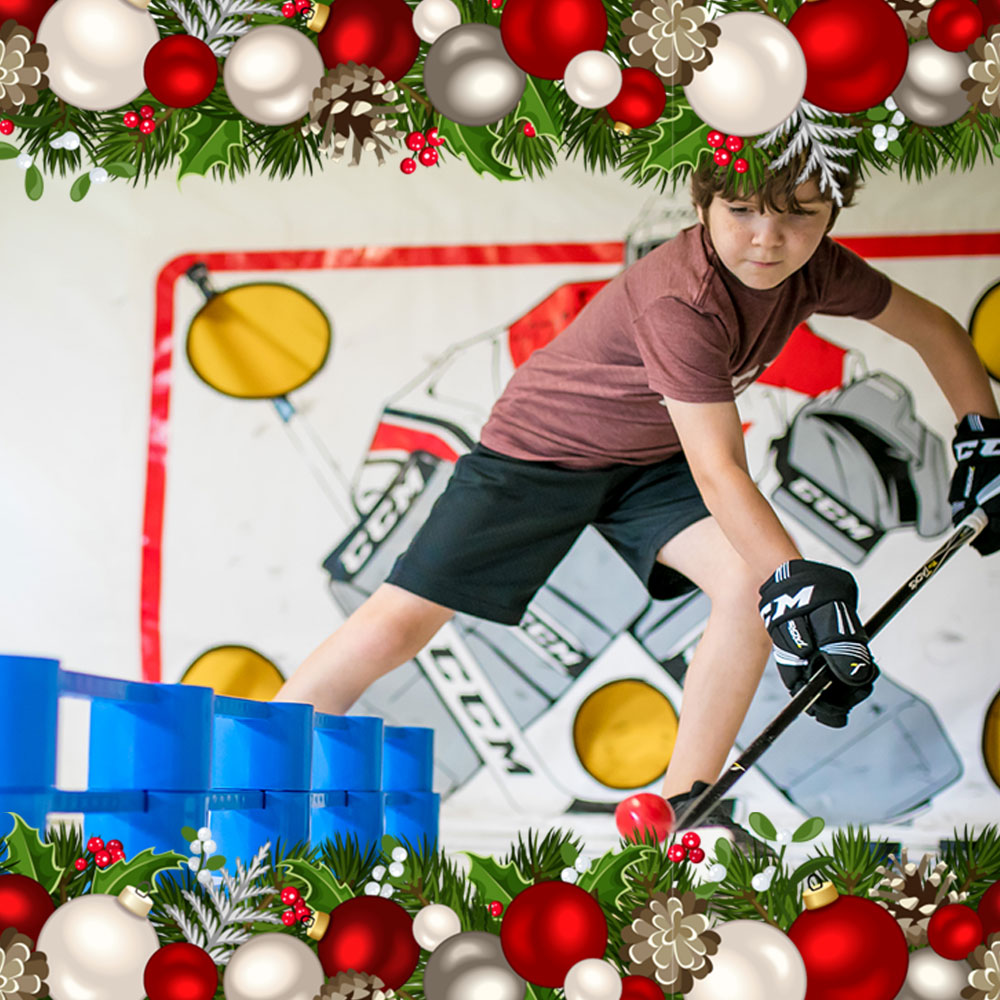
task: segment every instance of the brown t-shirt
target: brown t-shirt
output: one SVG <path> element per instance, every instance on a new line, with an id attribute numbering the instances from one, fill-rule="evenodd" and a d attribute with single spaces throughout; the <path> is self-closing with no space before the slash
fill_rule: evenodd
<path id="1" fill-rule="evenodd" d="M 662 397 L 689 402 L 733 401 L 774 360 L 796 327 L 816 312 L 870 319 L 886 307 L 892 290 L 888 277 L 827 236 L 804 266 L 773 289 L 757 290 L 746 286 L 721 263 L 701 224 L 687 228 L 616 276 L 555 339 L 535 353 L 516 371 L 493 408 L 480 439 L 486 447 L 515 458 L 550 461 L 569 468 L 598 468 L 616 464 L 651 465 L 681 450 Z"/>

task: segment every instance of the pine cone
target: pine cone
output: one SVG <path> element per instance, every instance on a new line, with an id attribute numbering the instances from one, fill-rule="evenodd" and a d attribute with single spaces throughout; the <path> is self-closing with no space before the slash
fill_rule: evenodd
<path id="1" fill-rule="evenodd" d="M 395 995 L 392 989 L 383 989 L 384 983 L 378 976 L 351 971 L 336 974 L 326 983 L 314 1000 L 391 1000 Z"/>
<path id="2" fill-rule="evenodd" d="M 49 996 L 49 988 L 45 981 L 49 971 L 45 954 L 33 951 L 33 940 L 10 927 L 0 933 L 0 996 L 5 1000 L 33 1000 Z"/>
<path id="3" fill-rule="evenodd" d="M 688 0 L 634 0 L 632 17 L 622 21 L 621 26 L 625 36 L 621 42 L 621 49 L 629 55 L 629 65 L 653 70 L 662 80 L 665 86 L 686 85 L 693 80 L 695 71 L 705 68 L 712 63 L 711 47 L 717 44 L 720 33 L 719 27 L 710 21 L 706 7 Z"/>
<path id="4" fill-rule="evenodd" d="M 928 17 L 935 0 L 887 0 L 900 17 L 910 39 L 918 40 L 928 36 Z"/>
<path id="5" fill-rule="evenodd" d="M 968 959 L 972 969 L 969 975 L 969 986 L 962 989 L 960 996 L 965 1000 L 1000 1000 L 1000 932 L 988 936 L 985 944 L 977 947 Z"/>
<path id="6" fill-rule="evenodd" d="M 908 860 L 907 851 L 904 847 L 900 859 L 890 856 L 892 866 L 880 866 L 877 870 L 883 879 L 869 893 L 876 903 L 889 911 L 904 932 L 909 947 L 925 947 L 928 943 L 927 930 L 930 919 L 934 912 L 944 905 L 964 901 L 969 894 L 950 889 L 957 876 L 942 862 L 938 863 L 928 877 L 927 872 L 932 857 L 926 853 L 918 866 Z"/>
<path id="7" fill-rule="evenodd" d="M 621 958 L 629 964 L 629 973 L 655 979 L 667 993 L 690 992 L 695 979 L 701 979 L 711 971 L 712 964 L 708 956 L 715 954 L 721 941 L 719 935 L 709 929 L 709 921 L 706 915 L 707 901 L 697 899 L 692 891 L 681 895 L 673 890 L 667 893 L 652 893 L 647 907 L 638 907 L 632 912 L 633 921 L 622 930 L 623 945 L 620 951 Z"/>
<path id="8" fill-rule="evenodd" d="M 393 148 L 384 140 L 402 137 L 404 132 L 391 124 L 390 119 L 405 111 L 405 105 L 397 105 L 398 95 L 393 82 L 385 82 L 380 70 L 351 62 L 336 67 L 324 76 L 319 87 L 314 91 L 310 107 L 310 122 L 302 128 L 303 135 L 322 133 L 320 147 L 335 163 L 343 157 L 352 133 L 354 141 L 350 166 L 358 165 L 363 151 L 374 150 L 381 166 L 384 162 L 384 152 Z"/>
<path id="9" fill-rule="evenodd" d="M 0 26 L 0 111 L 12 111 L 37 102 L 39 97 L 38 91 L 48 88 L 49 82 L 45 74 L 49 64 L 46 46 L 32 44 L 34 36 L 30 30 L 17 24 L 15 20 L 9 19 Z"/>
<path id="10" fill-rule="evenodd" d="M 967 93 L 970 103 L 995 116 L 1000 118 L 1000 26 L 995 26 L 988 38 L 980 36 L 967 51 L 973 61 L 968 71 L 969 79 L 963 81 L 961 86 Z"/>

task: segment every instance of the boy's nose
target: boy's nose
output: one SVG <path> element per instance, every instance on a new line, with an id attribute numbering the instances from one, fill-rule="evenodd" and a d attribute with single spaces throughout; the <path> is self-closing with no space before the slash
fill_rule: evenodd
<path id="1" fill-rule="evenodd" d="M 780 245 L 783 241 L 783 234 L 781 222 L 778 216 L 769 214 L 763 214 L 758 216 L 755 222 L 752 239 L 754 244 L 764 246 Z"/>

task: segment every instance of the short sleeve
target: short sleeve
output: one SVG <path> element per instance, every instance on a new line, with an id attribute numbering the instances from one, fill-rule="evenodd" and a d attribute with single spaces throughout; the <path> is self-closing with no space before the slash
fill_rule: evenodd
<path id="1" fill-rule="evenodd" d="M 665 296 L 654 300 L 636 320 L 636 344 L 646 371 L 647 385 L 659 395 L 685 402 L 714 402 L 733 401 L 735 397 L 729 369 L 731 348 L 730 339 L 718 318 L 701 313 L 688 304 L 677 299 Z"/>
<path id="2" fill-rule="evenodd" d="M 820 301 L 815 311 L 823 314 L 854 317 L 865 320 L 871 319 L 883 311 L 890 299 L 892 287 L 889 277 L 873 267 L 857 254 L 828 237 L 824 237 L 825 253 L 814 258 L 819 266 Z"/>

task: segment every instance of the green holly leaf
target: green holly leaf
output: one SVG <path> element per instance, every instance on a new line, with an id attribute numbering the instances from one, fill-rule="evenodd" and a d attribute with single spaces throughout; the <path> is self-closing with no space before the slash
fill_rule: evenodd
<path id="1" fill-rule="evenodd" d="M 155 887 L 155 876 L 161 871 L 181 868 L 187 866 L 188 858 L 175 852 L 156 854 L 150 847 L 126 861 L 118 861 L 103 869 L 96 869 L 91 892 L 116 895 L 128 886 L 137 886 L 144 882 L 148 882 Z"/>
<path id="2" fill-rule="evenodd" d="M 354 894 L 349 886 L 337 880 L 332 871 L 324 865 L 314 866 L 303 858 L 289 858 L 279 863 L 279 868 L 288 873 L 289 877 L 295 880 L 303 897 L 314 911 L 330 912 L 337 906 L 348 899 L 353 898 Z"/>
<path id="3" fill-rule="evenodd" d="M 37 201 L 42 197 L 44 190 L 44 179 L 42 173 L 36 166 L 32 165 L 26 172 L 25 179 L 25 187 L 28 197 L 33 201 Z"/>
<path id="4" fill-rule="evenodd" d="M 512 861 L 502 866 L 493 857 L 464 852 L 471 862 L 471 866 L 468 878 L 478 889 L 481 899 L 485 902 L 499 901 L 506 907 L 522 890 L 528 887 L 531 883 L 525 880 Z"/>
<path id="5" fill-rule="evenodd" d="M 654 170 L 660 170 L 670 174 L 683 164 L 689 164 L 693 170 L 702 157 L 712 152 L 705 141 L 711 127 L 702 121 L 686 103 L 680 102 L 675 107 L 670 117 L 662 118 L 651 128 L 652 136 L 641 157 L 636 157 L 630 166 L 641 174 Z"/>
<path id="6" fill-rule="evenodd" d="M 55 891 L 65 870 L 55 865 L 55 845 L 45 843 L 41 840 L 37 829 L 29 827 L 19 815 L 11 813 L 14 819 L 14 828 L 5 838 L 8 854 L 5 864 L 8 872 L 24 875 L 37 881 L 50 893 Z"/>
<path id="7" fill-rule="evenodd" d="M 562 139 L 562 117 L 558 110 L 559 105 L 558 92 L 554 81 L 542 80 L 529 75 L 522 97 L 515 112 L 515 120 L 527 119 L 534 127 L 537 135 L 551 137 L 557 140 Z"/>
<path id="8" fill-rule="evenodd" d="M 868 110 L 866 114 L 867 119 L 874 122 L 879 122 L 884 120 L 890 116 L 890 111 L 885 106 L 879 105 Z"/>
<path id="9" fill-rule="evenodd" d="M 822 818 L 816 817 L 812 817 L 803 822 L 794 832 L 792 836 L 793 842 L 799 843 L 808 841 L 816 838 L 822 831 L 825 827 L 825 822 Z"/>
<path id="10" fill-rule="evenodd" d="M 777 832 L 772 822 L 763 814 L 759 812 L 751 812 L 748 821 L 752 829 L 761 837 L 766 840 L 776 840 Z"/>
<path id="11" fill-rule="evenodd" d="M 242 119 L 228 120 L 207 117 L 197 112 L 180 130 L 181 145 L 179 154 L 180 166 L 177 183 L 185 176 L 193 174 L 204 176 L 215 166 L 227 168 L 231 165 L 231 150 L 244 144 Z"/>
<path id="12" fill-rule="evenodd" d="M 104 168 L 110 174 L 117 177 L 126 179 L 134 177 L 137 173 L 137 169 L 134 164 L 126 162 L 115 161 L 110 163 L 104 164 Z M 197 838 L 195 834 L 191 839 Z M 186 826 L 185 829 L 191 829 Z"/>
<path id="13" fill-rule="evenodd" d="M 19 156 L 19 150 L 12 144 L 4 142 L 0 142 L 0 160 L 13 159 Z"/>
<path id="14" fill-rule="evenodd" d="M 78 202 L 82 200 L 90 190 L 91 184 L 89 173 L 86 173 L 77 178 L 71 189 L 70 195 L 72 202 Z"/>
<path id="15" fill-rule="evenodd" d="M 494 152 L 500 141 L 499 137 L 486 126 L 470 127 L 460 125 L 442 117 L 438 126 L 438 134 L 446 139 L 445 148 L 454 154 L 464 156 L 478 174 L 490 174 L 500 180 L 520 180 L 524 179 L 497 157 Z"/>
<path id="16" fill-rule="evenodd" d="M 607 909 L 613 907 L 617 909 L 621 899 L 628 891 L 624 876 L 628 868 L 642 861 L 654 848 L 647 846 L 631 848 L 619 852 L 609 853 L 596 860 L 588 871 L 580 876 L 576 884 L 589 892 L 595 893 L 603 909 Z"/>

